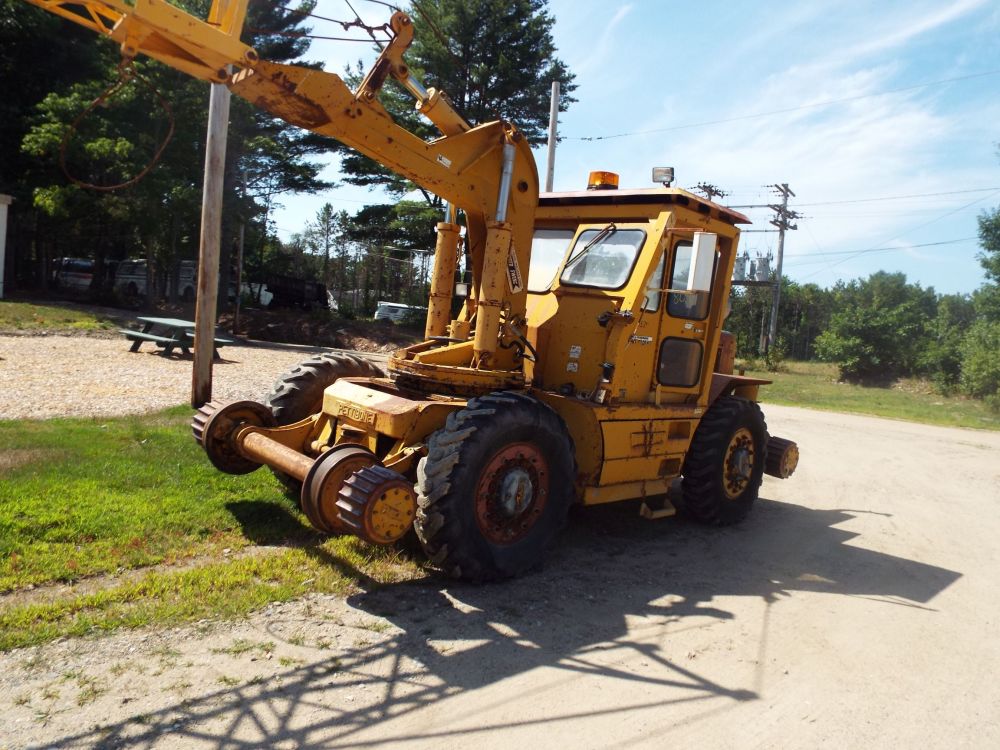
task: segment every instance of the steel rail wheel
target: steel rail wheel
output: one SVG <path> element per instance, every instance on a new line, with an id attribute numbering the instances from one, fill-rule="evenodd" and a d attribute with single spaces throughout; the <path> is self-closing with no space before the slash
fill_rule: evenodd
<path id="1" fill-rule="evenodd" d="M 354 472 L 377 464 L 378 460 L 372 452 L 360 445 L 343 444 L 330 449 L 314 462 L 301 487 L 300 506 L 312 525 L 317 529 L 330 534 L 347 533 L 353 530 L 342 520 L 337 504 L 339 493 L 345 482 Z"/>
<path id="2" fill-rule="evenodd" d="M 561 418 L 548 406 L 519 392 L 498 392 L 470 400 L 465 408 L 450 415 L 445 426 L 430 436 L 427 456 L 419 462 L 417 474 L 418 511 L 414 525 L 424 550 L 433 563 L 451 576 L 474 581 L 497 580 L 521 574 L 540 563 L 548 548 L 566 522 L 568 511 L 575 497 L 574 483 L 576 471 L 573 443 Z"/>
<path id="3" fill-rule="evenodd" d="M 260 468 L 261 464 L 241 454 L 236 446 L 235 437 L 243 426 L 273 427 L 273 416 L 268 408 L 256 402 L 246 401 L 239 401 L 228 403 L 213 401 L 204 405 L 196 411 L 191 423 L 193 437 L 203 448 L 212 464 L 222 472 L 238 475 L 250 473 Z"/>
<path id="4" fill-rule="evenodd" d="M 729 525 L 742 520 L 749 512 L 758 495 L 763 475 L 768 438 L 765 420 L 756 402 L 732 396 L 722 396 L 711 405 L 698 426 L 685 459 L 682 471 L 682 496 L 678 505 L 684 513 L 702 522 L 717 525 Z"/>

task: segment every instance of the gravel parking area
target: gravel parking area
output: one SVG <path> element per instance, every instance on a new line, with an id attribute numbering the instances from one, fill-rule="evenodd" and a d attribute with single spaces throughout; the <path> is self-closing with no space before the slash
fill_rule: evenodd
<path id="1" fill-rule="evenodd" d="M 149 343 L 133 354 L 125 337 L 48 336 L 0 336 L 0 419 L 43 419 L 61 416 L 113 416 L 149 412 L 190 402 L 193 358 L 181 355 L 161 356 Z M 216 361 L 213 371 L 213 398 L 225 401 L 240 399 L 261 400 L 277 377 L 294 365 L 325 349 L 267 344 L 231 345 L 220 350 L 222 361 Z M 386 355 L 367 355 L 384 362 Z"/>

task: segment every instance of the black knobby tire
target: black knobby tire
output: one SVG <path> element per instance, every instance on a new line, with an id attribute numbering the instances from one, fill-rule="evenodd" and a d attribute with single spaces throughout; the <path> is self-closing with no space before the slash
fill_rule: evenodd
<path id="1" fill-rule="evenodd" d="M 763 414 L 755 402 L 732 396 L 722 396 L 711 405 L 698 426 L 683 465 L 681 508 L 685 514 L 701 522 L 716 525 L 733 525 L 746 517 L 757 498 L 764 471 L 768 434 Z"/>
<path id="2" fill-rule="evenodd" d="M 430 436 L 427 456 L 419 462 L 417 473 L 418 510 L 414 526 L 421 544 L 432 563 L 451 576 L 472 581 L 499 580 L 523 573 L 541 562 L 546 551 L 565 524 L 575 493 L 576 464 L 573 442 L 561 418 L 550 407 L 521 392 L 498 392 L 470 400 L 466 407 L 449 415 L 445 426 Z M 503 505 L 503 498 L 517 498 L 518 509 Z M 518 487 L 513 496 L 509 487 Z"/>
<path id="3" fill-rule="evenodd" d="M 319 354 L 297 365 L 279 377 L 266 397 L 265 403 L 270 409 L 279 427 L 297 422 L 321 410 L 324 390 L 338 379 L 348 377 L 384 377 L 384 371 L 374 363 L 353 354 L 338 352 Z M 272 472 L 290 492 L 298 496 L 302 483 L 272 468 Z"/>

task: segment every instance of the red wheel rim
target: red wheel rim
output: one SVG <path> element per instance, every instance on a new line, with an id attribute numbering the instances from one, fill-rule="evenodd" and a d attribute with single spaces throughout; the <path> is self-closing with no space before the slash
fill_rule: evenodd
<path id="1" fill-rule="evenodd" d="M 512 544 L 525 537 L 541 516 L 546 504 L 549 492 L 549 469 L 547 461 L 537 446 L 527 443 L 515 443 L 505 447 L 492 456 L 483 470 L 477 483 L 475 500 L 476 520 L 481 533 L 489 542 L 500 545 Z"/>

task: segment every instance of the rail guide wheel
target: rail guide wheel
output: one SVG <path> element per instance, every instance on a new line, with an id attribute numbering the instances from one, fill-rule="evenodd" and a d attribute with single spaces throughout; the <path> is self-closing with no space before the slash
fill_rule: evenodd
<path id="1" fill-rule="evenodd" d="M 271 428 L 275 426 L 275 421 L 269 408 L 259 403 L 251 401 L 238 401 L 227 404 L 217 401 L 212 401 L 204 405 L 195 413 L 191 425 L 194 438 L 203 448 L 214 466 L 223 472 L 237 475 L 250 473 L 263 465 L 242 455 L 238 450 L 236 443 L 236 436 L 241 428 L 248 425 Z"/>

